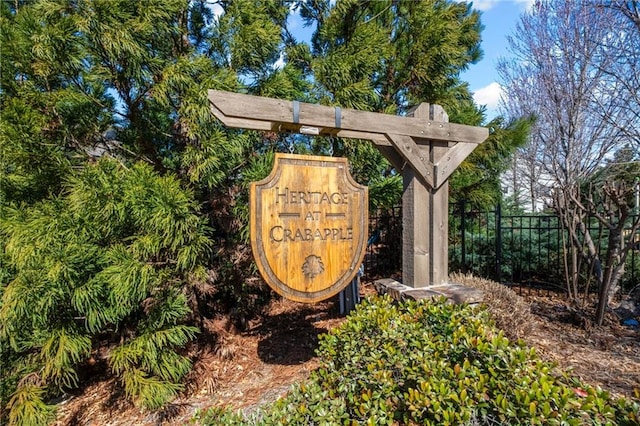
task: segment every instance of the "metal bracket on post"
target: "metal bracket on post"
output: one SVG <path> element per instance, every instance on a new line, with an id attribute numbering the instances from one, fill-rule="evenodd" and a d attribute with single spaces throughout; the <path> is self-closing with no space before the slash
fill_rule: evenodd
<path id="1" fill-rule="evenodd" d="M 356 275 L 348 286 L 344 290 L 339 293 L 340 314 L 345 315 L 355 308 L 355 307 L 360 301 L 359 289 L 361 277 L 364 273 L 364 265 L 361 265 Z"/>

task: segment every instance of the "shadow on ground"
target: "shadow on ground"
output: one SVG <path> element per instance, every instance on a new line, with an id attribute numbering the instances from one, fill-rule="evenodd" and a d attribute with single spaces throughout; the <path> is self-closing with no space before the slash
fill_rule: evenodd
<path id="1" fill-rule="evenodd" d="M 318 324 L 326 320 L 340 317 L 335 301 L 332 300 L 313 305 L 301 304 L 295 310 L 265 316 L 261 324 L 252 331 L 260 336 L 257 349 L 259 358 L 264 362 L 270 364 L 295 365 L 304 363 L 315 357 L 318 346 L 318 335 L 329 332 L 327 328 Z"/>

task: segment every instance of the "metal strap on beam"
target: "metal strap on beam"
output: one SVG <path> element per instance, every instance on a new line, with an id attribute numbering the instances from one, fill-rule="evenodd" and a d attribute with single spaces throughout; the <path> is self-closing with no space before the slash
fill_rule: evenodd
<path id="1" fill-rule="evenodd" d="M 299 124 L 300 120 L 300 102 L 298 101 L 293 101 L 292 109 L 293 113 L 293 123 L 295 124 Z"/>

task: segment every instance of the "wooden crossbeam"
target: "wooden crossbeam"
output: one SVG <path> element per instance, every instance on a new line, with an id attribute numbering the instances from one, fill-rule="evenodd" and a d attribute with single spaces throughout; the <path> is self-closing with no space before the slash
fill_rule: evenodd
<path id="1" fill-rule="evenodd" d="M 375 135 L 395 134 L 430 140 L 436 140 L 479 144 L 487 138 L 487 130 L 484 128 L 445 122 L 440 122 L 412 117 L 399 116 L 318 105 L 214 90 L 209 90 L 208 94 L 212 113 L 227 126 L 260 130 L 279 131 L 293 130 L 298 131 L 305 126 L 317 129 L 318 134 L 367 139 L 383 145 L 390 145 L 387 138 Z"/>

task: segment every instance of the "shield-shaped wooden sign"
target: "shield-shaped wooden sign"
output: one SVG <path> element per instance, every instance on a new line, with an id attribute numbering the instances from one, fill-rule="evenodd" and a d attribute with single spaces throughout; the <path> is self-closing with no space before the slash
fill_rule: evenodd
<path id="1" fill-rule="evenodd" d="M 367 188 L 354 181 L 349 172 L 346 158 L 325 157 L 285 154 L 276 154 L 273 170 L 268 177 L 261 181 L 252 183 L 250 187 L 250 226 L 252 250 L 259 269 L 266 282 L 279 294 L 294 301 L 314 302 L 326 299 L 342 290 L 354 277 L 364 257 L 366 248 L 368 219 L 368 199 Z"/>

